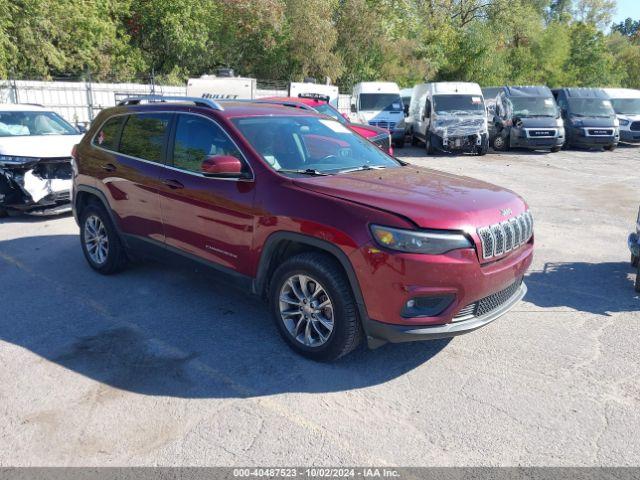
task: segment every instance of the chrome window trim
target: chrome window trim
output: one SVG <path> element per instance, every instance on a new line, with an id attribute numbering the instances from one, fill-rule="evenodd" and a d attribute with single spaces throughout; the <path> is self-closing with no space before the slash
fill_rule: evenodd
<path id="1" fill-rule="evenodd" d="M 95 134 L 91 141 L 91 146 L 108 153 L 119 155 L 123 157 L 153 165 L 159 166 L 191 175 L 208 179 L 217 180 L 251 182 L 255 180 L 255 173 L 250 163 L 235 141 L 231 138 L 218 122 L 205 115 L 195 112 L 185 112 L 173 110 L 155 110 L 151 112 L 127 112 L 115 114 L 110 116 L 102 122 L 97 132 L 99 132 L 107 121 L 115 117 L 135 115 L 141 113 L 168 113 L 174 115 L 183 114 L 199 116 L 208 120 L 217 125 L 235 146 L 240 154 L 245 163 L 249 168 L 251 174 L 251 178 L 207 176 L 201 173 L 175 167 L 166 163 L 156 162 L 129 155 L 116 151 L 104 148 L 93 143 Z M 125 124 L 120 128 L 124 128 Z"/>

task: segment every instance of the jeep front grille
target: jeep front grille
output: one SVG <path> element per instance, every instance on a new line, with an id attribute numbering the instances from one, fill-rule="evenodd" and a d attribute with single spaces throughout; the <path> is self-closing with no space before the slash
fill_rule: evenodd
<path id="1" fill-rule="evenodd" d="M 479 228 L 477 232 L 481 240 L 482 256 L 485 260 L 502 255 L 511 251 L 528 242 L 533 233 L 533 219 L 529 210 L 520 215 L 503 222 L 485 227 Z"/>

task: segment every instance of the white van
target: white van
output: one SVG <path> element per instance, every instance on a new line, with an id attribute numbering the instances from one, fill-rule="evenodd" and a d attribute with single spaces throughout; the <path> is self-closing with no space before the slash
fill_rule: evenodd
<path id="1" fill-rule="evenodd" d="M 428 154 L 432 154 L 436 151 L 473 153 L 479 155 L 485 155 L 488 150 L 488 129 L 485 103 L 480 87 L 477 83 L 459 82 L 438 82 L 415 85 L 413 92 L 409 110 L 409 118 L 412 123 L 412 143 L 424 142 Z"/>
<path id="2" fill-rule="evenodd" d="M 351 100 L 351 114 L 353 121 L 383 128 L 389 131 L 396 146 L 401 149 L 404 145 L 405 135 L 405 117 L 399 86 L 393 82 L 362 82 L 354 85 Z"/>
<path id="3" fill-rule="evenodd" d="M 405 139 L 407 135 L 411 135 L 411 120 L 408 116 L 411 98 L 413 93 L 413 87 L 411 88 L 407 88 L 401 89 L 400 93 L 403 103 L 403 110 L 405 114 L 405 121 L 404 119 L 405 127 Z"/>
<path id="4" fill-rule="evenodd" d="M 256 79 L 252 78 L 208 75 L 204 75 L 198 78 L 189 78 L 187 85 L 187 96 L 192 97 L 198 97 L 216 99 L 254 99 L 256 96 Z"/>
<path id="5" fill-rule="evenodd" d="M 610 97 L 613 108 L 619 121 L 620 141 L 627 143 L 640 143 L 640 90 L 620 88 L 605 88 L 604 91 Z"/>
<path id="6" fill-rule="evenodd" d="M 330 99 L 328 103 L 336 107 L 338 106 L 339 88 L 334 85 L 320 84 L 308 82 L 291 82 L 289 85 L 289 97 L 298 97 L 301 95 L 316 94 L 326 96 Z"/>

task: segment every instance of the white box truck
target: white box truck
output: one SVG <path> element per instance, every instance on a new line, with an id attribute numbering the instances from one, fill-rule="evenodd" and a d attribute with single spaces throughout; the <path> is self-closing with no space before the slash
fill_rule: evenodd
<path id="1" fill-rule="evenodd" d="M 254 99 L 256 96 L 256 79 L 250 78 L 227 76 L 204 75 L 198 78 L 189 78 L 187 85 L 187 96 L 217 99 Z"/>
<path id="2" fill-rule="evenodd" d="M 412 124 L 412 143 L 424 142 L 428 154 L 432 154 L 438 151 L 457 153 L 473 153 L 479 155 L 485 155 L 488 150 L 488 130 L 486 109 L 481 89 L 478 84 L 466 82 L 438 82 L 415 85 L 413 92 L 409 110 L 409 117 Z"/>
<path id="3" fill-rule="evenodd" d="M 383 128 L 389 131 L 396 147 L 403 148 L 405 139 L 405 115 L 398 85 L 393 82 L 360 82 L 353 87 L 351 102 L 351 118 L 354 122 L 367 124 Z"/>
<path id="4" fill-rule="evenodd" d="M 604 91 L 608 95 L 619 122 L 620 141 L 626 143 L 640 143 L 640 90 L 621 88 L 605 88 Z"/>

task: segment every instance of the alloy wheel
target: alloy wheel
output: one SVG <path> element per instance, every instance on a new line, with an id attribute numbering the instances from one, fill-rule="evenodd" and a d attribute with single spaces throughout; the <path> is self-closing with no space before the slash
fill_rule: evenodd
<path id="1" fill-rule="evenodd" d="M 284 283 L 279 294 L 279 311 L 281 319 L 290 335 L 298 342 L 308 347 L 319 347 L 327 342 L 334 328 L 334 311 L 332 302 L 325 288 L 311 276 L 302 274 L 291 275 Z"/>
<path id="2" fill-rule="evenodd" d="M 97 215 L 91 215 L 86 219 L 84 227 L 84 243 L 88 254 L 92 261 L 98 265 L 103 265 L 107 259 L 109 251 L 109 242 L 107 230 L 102 220 Z"/>

